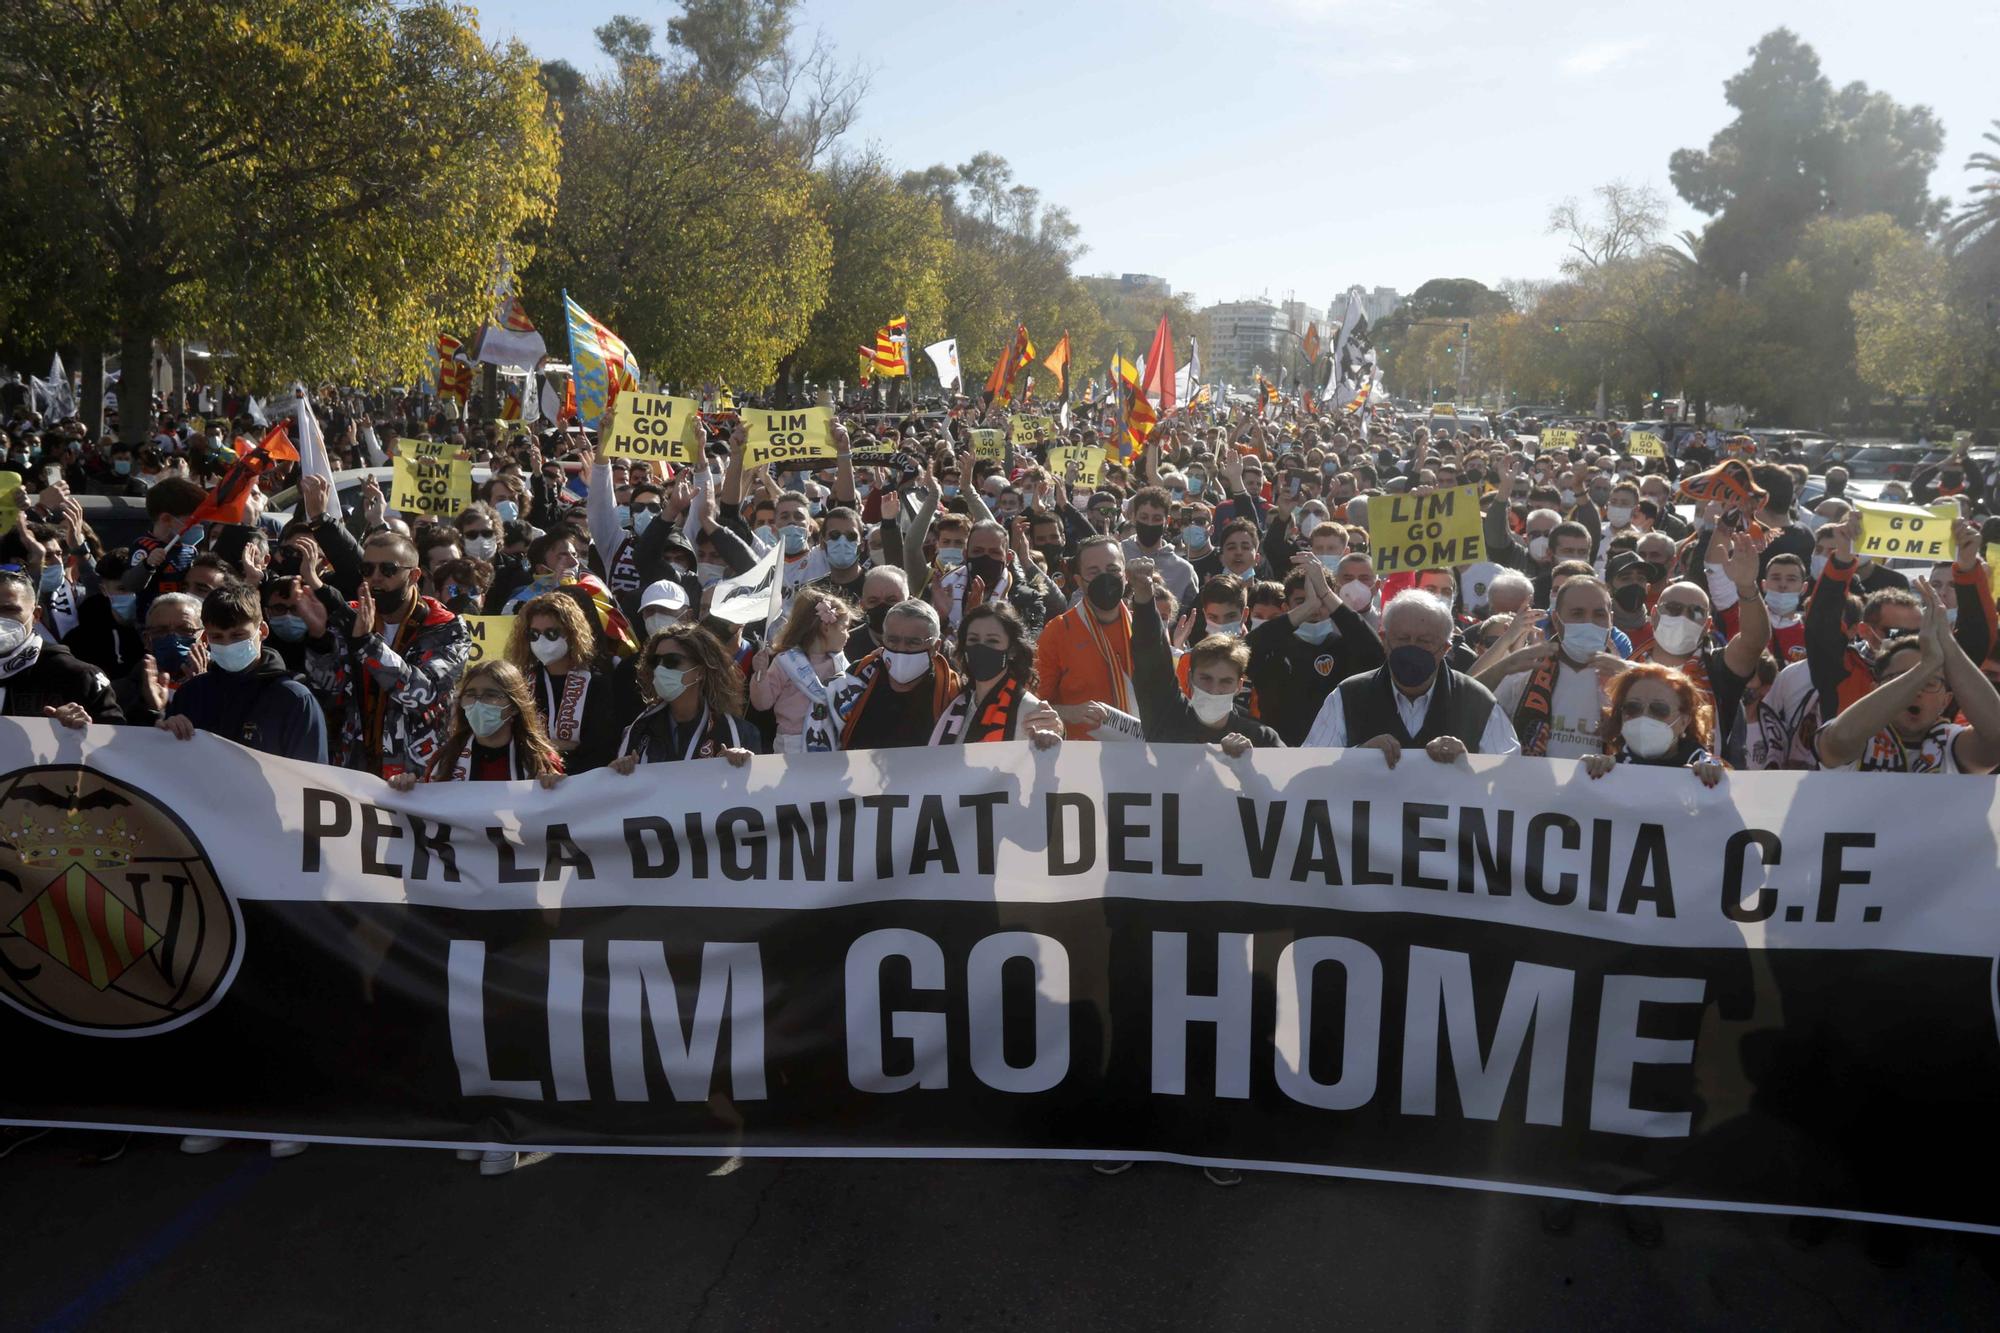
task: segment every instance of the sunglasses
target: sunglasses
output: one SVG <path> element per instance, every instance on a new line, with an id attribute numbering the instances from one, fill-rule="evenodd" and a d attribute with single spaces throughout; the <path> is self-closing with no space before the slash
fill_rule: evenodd
<path id="1" fill-rule="evenodd" d="M 1708 608 L 1699 604 L 1664 601 L 1658 604 L 1663 616 L 1678 616 L 1699 622 L 1704 622 L 1710 617 Z"/>
<path id="2" fill-rule="evenodd" d="M 495 535 L 492 529 L 468 529 L 462 531 L 461 536 L 466 539 L 472 539 L 484 537 L 491 537 Z"/>
<path id="3" fill-rule="evenodd" d="M 663 653 L 658 655 L 653 659 L 654 665 L 664 667 L 673 670 L 681 670 L 698 665 L 693 659 L 676 653 Z"/>
<path id="4" fill-rule="evenodd" d="M 416 568 L 412 566 L 406 566 L 394 561 L 374 562 L 364 560 L 358 563 L 363 576 L 378 575 L 385 578 L 392 578 L 401 572 Z"/>
<path id="5" fill-rule="evenodd" d="M 1629 719 L 1645 715 L 1659 721 L 1671 721 L 1680 711 L 1678 705 L 1657 700 L 1644 706 L 1635 700 L 1627 699 L 1621 703 L 1620 710 L 1621 717 Z"/>
<path id="6" fill-rule="evenodd" d="M 558 628 L 548 628 L 539 630 L 531 629 L 526 631 L 526 638 L 528 642 L 543 641 L 556 642 L 565 640 L 564 630 Z"/>
<path id="7" fill-rule="evenodd" d="M 645 513 L 658 514 L 661 510 L 661 505 L 657 503 L 641 503 L 630 505 L 631 513 Z"/>

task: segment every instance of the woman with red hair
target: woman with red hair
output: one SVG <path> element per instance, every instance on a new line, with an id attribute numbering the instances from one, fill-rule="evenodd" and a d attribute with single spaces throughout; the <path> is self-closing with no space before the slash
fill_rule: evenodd
<path id="1" fill-rule="evenodd" d="M 1634 664 L 1613 679 L 1599 731 L 1604 753 L 1583 756 L 1583 764 L 1592 779 L 1600 778 L 1621 763 L 1690 768 L 1705 786 L 1714 788 L 1721 779 L 1725 766 L 1710 753 L 1713 731 L 1713 709 L 1692 679 L 1678 669 L 1652 664 Z"/>

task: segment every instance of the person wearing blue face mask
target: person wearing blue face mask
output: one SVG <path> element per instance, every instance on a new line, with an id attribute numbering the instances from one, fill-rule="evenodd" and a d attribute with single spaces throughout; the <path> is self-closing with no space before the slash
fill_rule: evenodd
<path id="1" fill-rule="evenodd" d="M 720 642 L 705 627 L 685 624 L 672 626 L 650 636 L 637 659 L 636 681 L 644 708 L 624 732 L 610 770 L 630 776 L 639 765 L 721 757 L 738 767 L 765 748 L 761 733 L 743 717 L 746 692 L 745 679 Z"/>
<path id="2" fill-rule="evenodd" d="M 1380 667 L 1385 659 L 1381 642 L 1366 620 L 1335 593 L 1328 570 L 1311 553 L 1298 553 L 1284 582 L 1288 611 L 1255 627 L 1248 636 L 1250 651 L 1249 677 L 1257 691 L 1259 713 L 1289 746 L 1303 744 L 1329 694 L 1345 679 Z"/>
<path id="3" fill-rule="evenodd" d="M 805 587 L 834 594 L 852 606 L 859 606 L 864 582 L 869 567 L 862 542 L 863 524 L 857 511 L 843 506 L 829 510 L 821 522 L 819 546 L 813 562 L 824 571 L 806 580 Z"/>
<path id="4" fill-rule="evenodd" d="M 209 594 L 202 604 L 201 622 L 207 649 L 207 668 L 184 682 L 168 702 L 158 726 L 185 742 L 199 729 L 264 753 L 314 763 L 327 762 L 327 731 L 323 713 L 312 693 L 289 674 L 280 655 L 264 646 L 268 628 L 257 591 L 234 582 Z"/>
<path id="5" fill-rule="evenodd" d="M 1607 681 L 1624 668 L 1624 661 L 1611 651 L 1613 600 L 1609 587 L 1592 575 L 1576 575 L 1565 581 L 1553 599 L 1549 640 L 1510 651 L 1474 675 L 1493 691 L 1498 706 L 1512 721 L 1523 754 L 1554 758 L 1574 758 L 1603 753 L 1599 727 L 1608 698 Z"/>

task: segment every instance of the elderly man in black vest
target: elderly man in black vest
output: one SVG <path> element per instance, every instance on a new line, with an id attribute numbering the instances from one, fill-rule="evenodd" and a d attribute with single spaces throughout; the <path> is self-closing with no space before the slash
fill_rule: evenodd
<path id="1" fill-rule="evenodd" d="M 1456 624 L 1450 606 L 1435 595 L 1413 588 L 1396 596 L 1383 611 L 1380 634 L 1388 659 L 1379 670 L 1350 677 L 1329 694 L 1305 740 L 1304 745 L 1381 749 L 1390 768 L 1397 764 L 1405 747 L 1421 747 L 1435 762 L 1450 763 L 1466 753 L 1515 754 L 1520 748 L 1513 726 L 1485 686 L 1446 664 Z"/>

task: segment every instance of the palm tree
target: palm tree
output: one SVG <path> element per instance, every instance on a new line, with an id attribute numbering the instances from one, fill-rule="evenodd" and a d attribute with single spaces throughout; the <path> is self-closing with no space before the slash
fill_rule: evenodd
<path id="1" fill-rule="evenodd" d="M 1966 163 L 1967 170 L 1985 173 L 1986 178 L 1970 188 L 1970 202 L 1946 225 L 1944 239 L 1949 248 L 1955 249 L 1989 234 L 2000 233 L 2000 151 L 1981 151 L 1973 154 Z M 1995 130 L 1986 132 L 1982 138 L 2000 150 L 2000 120 L 1994 120 Z"/>

